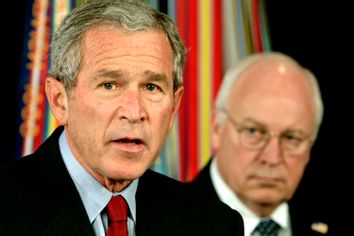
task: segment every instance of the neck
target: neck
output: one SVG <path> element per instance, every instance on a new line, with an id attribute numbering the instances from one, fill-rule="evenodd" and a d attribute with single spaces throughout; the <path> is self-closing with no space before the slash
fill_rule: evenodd
<path id="1" fill-rule="evenodd" d="M 130 180 L 122 180 L 116 181 L 118 180 L 112 180 L 105 178 L 104 181 L 104 185 L 109 191 L 114 192 L 120 192 L 124 190 L 132 181 Z"/>

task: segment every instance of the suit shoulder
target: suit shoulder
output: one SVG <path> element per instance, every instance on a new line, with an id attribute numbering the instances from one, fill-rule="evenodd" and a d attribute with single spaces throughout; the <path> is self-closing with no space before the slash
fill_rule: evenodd
<path id="1" fill-rule="evenodd" d="M 152 171 L 147 171 L 139 180 L 137 195 L 137 202 L 141 215 L 143 211 L 146 214 L 154 214 L 154 219 L 159 219 L 159 223 L 174 229 L 173 235 L 217 235 L 221 236 L 236 235 L 243 235 L 243 221 L 240 214 L 221 202 L 212 200 L 208 197 L 196 193 L 188 183 L 182 182 Z M 145 219 L 151 220 L 150 217 L 145 217 Z"/>
<path id="2" fill-rule="evenodd" d="M 162 188 L 165 187 L 168 189 L 174 189 L 174 188 L 178 189 L 183 188 L 184 184 L 180 181 L 173 178 L 154 171 L 152 170 L 147 170 L 139 179 L 139 183 L 142 185 L 147 185 L 150 187 Z"/>

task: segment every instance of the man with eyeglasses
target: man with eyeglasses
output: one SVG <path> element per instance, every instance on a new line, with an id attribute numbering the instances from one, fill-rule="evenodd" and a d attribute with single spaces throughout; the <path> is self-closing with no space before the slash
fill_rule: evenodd
<path id="1" fill-rule="evenodd" d="M 217 97 L 212 122 L 212 135 L 213 157 L 192 183 L 193 187 L 199 190 L 207 197 L 218 199 L 240 212 L 244 220 L 245 236 L 266 235 L 282 236 L 301 235 L 327 235 L 331 233 L 328 216 L 319 211 L 313 213 L 310 208 L 294 204 L 291 200 L 303 176 L 306 167 L 309 162 L 311 149 L 319 130 L 323 115 L 323 104 L 318 84 L 313 73 L 303 67 L 291 57 L 277 52 L 270 52 L 250 56 L 226 73 Z"/>

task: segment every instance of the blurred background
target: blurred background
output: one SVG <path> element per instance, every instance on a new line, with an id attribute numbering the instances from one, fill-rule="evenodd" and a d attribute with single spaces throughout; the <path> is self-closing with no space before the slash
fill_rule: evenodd
<path id="1" fill-rule="evenodd" d="M 182 36 L 190 49 L 184 81 L 187 91 L 182 106 L 179 118 L 161 156 L 154 166 L 156 170 L 183 181 L 189 181 L 210 157 L 209 136 L 210 107 L 224 70 L 229 64 L 234 63 L 245 55 L 253 52 L 270 50 L 283 52 L 293 57 L 306 67 L 313 71 L 319 80 L 325 107 L 324 121 L 313 150 L 312 157 L 299 190 L 307 198 L 316 199 L 324 204 L 330 204 L 342 212 L 348 211 L 352 181 L 351 158 L 353 154 L 351 141 L 352 123 L 353 93 L 351 85 L 353 62 L 353 20 L 349 13 L 350 6 L 332 1 L 280 0 L 219 1 L 215 0 L 186 1 L 182 0 L 148 1 L 153 6 L 168 14 L 176 21 Z M 25 125 L 29 110 L 24 109 L 26 101 L 30 100 L 29 90 L 31 67 L 27 66 L 33 55 L 30 47 L 35 39 L 33 26 L 38 25 L 35 17 L 44 2 L 50 6 L 56 1 L 32 1 L 19 0 L 2 2 L 1 27 L 1 36 L 2 60 L 0 100 L 2 104 L 1 121 L 2 127 L 0 147 L 0 165 L 8 163 L 35 149 L 36 145 L 42 141 L 55 125 L 43 112 L 39 115 L 44 123 L 39 123 L 38 118 L 33 124 Z M 45 98 L 38 93 L 37 102 L 45 104 Z M 53 8 L 48 7 L 46 12 L 53 18 Z M 67 1 L 71 4 L 68 9 L 79 2 Z M 47 27 L 55 27 L 52 21 Z M 44 63 L 42 69 L 49 65 Z"/>

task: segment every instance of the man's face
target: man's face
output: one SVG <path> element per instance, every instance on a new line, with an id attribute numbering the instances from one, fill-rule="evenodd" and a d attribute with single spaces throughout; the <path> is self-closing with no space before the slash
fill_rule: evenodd
<path id="1" fill-rule="evenodd" d="M 243 202 L 255 212 L 264 207 L 270 209 L 291 198 L 301 179 L 310 156 L 311 143 L 310 139 L 314 129 L 314 110 L 312 93 L 310 89 L 308 81 L 302 80 L 304 75 L 290 67 L 280 71 L 277 66 L 267 65 L 262 68 L 255 69 L 245 73 L 236 84 L 231 93 L 230 99 L 227 108 L 229 116 L 222 125 L 214 125 L 214 139 L 218 168 L 223 178 Z M 305 142 L 305 148 L 294 154 L 287 149 L 287 144 L 292 145 L 293 137 L 298 137 Z M 272 133 L 264 146 L 259 147 L 253 143 L 258 134 L 265 134 Z M 244 137 L 241 141 L 240 129 L 244 129 Z"/>
<path id="2" fill-rule="evenodd" d="M 158 156 L 169 130 L 172 126 L 182 95 L 183 87 L 174 92 L 173 87 L 172 69 L 173 53 L 167 37 L 161 32 L 157 31 L 138 32 L 131 34 L 123 34 L 116 28 L 104 26 L 89 30 L 85 33 L 83 63 L 77 79 L 77 85 L 73 88 L 71 96 L 68 100 L 68 105 L 66 128 L 67 139 L 75 157 L 90 173 L 107 186 L 107 180 L 130 180 L 140 177 L 144 171 L 150 167 Z"/>

